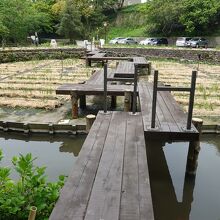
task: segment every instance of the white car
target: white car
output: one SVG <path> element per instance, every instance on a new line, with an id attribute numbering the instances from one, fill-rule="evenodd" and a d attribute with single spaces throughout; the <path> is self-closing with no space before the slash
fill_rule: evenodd
<path id="1" fill-rule="evenodd" d="M 109 41 L 109 44 L 118 44 L 120 40 L 121 40 L 125 39 L 121 37 L 116 37 L 118 38 L 115 38 Z"/>
<path id="2" fill-rule="evenodd" d="M 140 41 L 140 43 L 138 44 L 143 45 L 151 45 L 152 44 L 152 40 L 153 42 L 155 38 L 147 38 L 144 40 Z"/>
<path id="3" fill-rule="evenodd" d="M 192 39 L 189 37 L 179 37 L 176 41 L 176 46 L 179 47 L 187 47 L 188 46 L 188 42 Z"/>

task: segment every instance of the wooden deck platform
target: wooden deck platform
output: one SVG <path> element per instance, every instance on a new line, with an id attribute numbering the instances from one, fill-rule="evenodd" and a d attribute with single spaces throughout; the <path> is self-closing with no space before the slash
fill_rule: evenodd
<path id="1" fill-rule="evenodd" d="M 154 218 L 151 194 L 148 169 L 144 135 L 141 113 L 135 114 L 120 112 L 109 112 L 105 114 L 100 111 L 83 145 L 82 149 L 71 173 L 65 185 L 62 190 L 60 197 L 50 217 L 50 220 L 120 220 L 153 220 Z"/>
<path id="2" fill-rule="evenodd" d="M 64 84 L 60 86 L 56 89 L 56 94 L 61 95 L 71 95 L 72 92 L 77 92 L 77 94 L 82 95 L 103 95 L 104 91 L 104 84 L 103 86 L 104 80 L 104 75 L 103 68 L 102 70 L 96 71 L 85 83 L 81 84 L 74 84 L 68 83 L 70 84 Z M 108 95 L 119 96 L 124 96 L 125 91 L 129 92 L 133 92 L 133 86 L 129 85 L 111 85 L 112 82 L 108 82 Z M 114 78 L 114 74 L 115 74 L 114 70 L 110 69 L 108 69 L 108 78 Z"/>
<path id="3" fill-rule="evenodd" d="M 96 85 L 92 84 L 64 84 L 57 88 L 56 93 L 56 94 L 63 95 L 70 95 L 74 92 L 75 92 L 79 95 L 103 95 L 103 85 L 99 84 Z M 124 91 L 131 92 L 133 91 L 133 86 L 129 85 L 108 85 L 108 95 L 117 96 L 124 96 Z"/>
<path id="4" fill-rule="evenodd" d="M 144 82 L 139 82 L 138 85 L 139 97 L 141 109 L 143 120 L 145 135 L 148 138 L 154 139 L 159 137 L 164 140 L 195 140 L 199 138 L 199 133 L 193 125 L 191 130 L 186 130 L 187 119 L 187 115 L 183 111 L 183 110 L 173 97 L 170 92 L 162 91 L 158 92 L 157 104 L 156 117 L 156 129 L 151 129 L 152 100 L 153 88 L 152 84 Z"/>
<path id="5" fill-rule="evenodd" d="M 114 75 L 114 77 L 121 78 L 134 78 L 134 75 L 135 67 L 133 62 L 123 61 L 121 61 L 116 68 Z"/>

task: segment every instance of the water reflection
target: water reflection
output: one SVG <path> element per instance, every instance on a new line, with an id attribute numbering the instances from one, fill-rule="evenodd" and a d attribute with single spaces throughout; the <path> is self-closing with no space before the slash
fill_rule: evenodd
<path id="1" fill-rule="evenodd" d="M 48 176 L 50 181 L 56 180 L 59 175 L 68 175 L 70 171 L 73 167 L 77 157 L 80 151 L 86 136 L 84 135 L 70 135 L 66 136 L 62 135 L 52 135 L 42 134 L 26 135 L 22 133 L 6 133 L 0 132 L 0 148 L 2 149 L 5 156 L 1 164 L 3 166 L 7 166 L 12 167 L 11 160 L 13 156 L 18 156 L 19 154 L 23 154 L 32 153 L 33 157 L 37 157 L 35 164 L 39 166 L 47 166 L 46 173 Z M 17 178 L 16 172 L 12 172 L 11 176 L 14 180 Z"/>
<path id="2" fill-rule="evenodd" d="M 220 176 L 213 172 L 220 169 L 220 159 L 219 155 L 220 145 L 220 136 L 215 136 L 203 136 L 201 144 L 201 151 L 199 157 L 198 169 L 195 177 L 185 175 L 186 162 L 189 143 L 177 143 L 167 144 L 156 142 L 147 143 L 147 150 L 150 178 L 151 182 L 152 196 L 155 215 L 155 220 L 209 220 L 220 219 L 220 193 L 219 189 L 220 181 Z"/>

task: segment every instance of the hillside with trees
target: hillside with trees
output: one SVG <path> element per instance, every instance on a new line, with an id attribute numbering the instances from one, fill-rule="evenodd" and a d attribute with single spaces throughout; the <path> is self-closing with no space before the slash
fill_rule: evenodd
<path id="1" fill-rule="evenodd" d="M 28 36 L 36 32 L 41 36 L 49 35 L 64 38 L 68 38 L 72 43 L 76 39 L 90 39 L 94 36 L 104 36 L 104 31 L 103 22 L 108 22 L 107 32 L 109 37 L 122 35 L 139 36 L 171 36 L 186 35 L 190 36 L 203 35 L 213 35 L 219 27 L 220 19 L 220 7 L 219 0 L 153 0 L 146 3 L 123 8 L 124 0 L 31 0 L 0 0 L 0 40 L 14 43 L 19 42 L 26 42 Z"/>

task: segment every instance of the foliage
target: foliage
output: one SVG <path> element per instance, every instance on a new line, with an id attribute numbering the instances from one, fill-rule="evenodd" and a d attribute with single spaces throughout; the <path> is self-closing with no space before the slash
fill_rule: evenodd
<path id="1" fill-rule="evenodd" d="M 182 12 L 179 18 L 180 22 L 184 25 L 186 33 L 190 33 L 197 34 L 195 33 L 201 34 L 205 31 L 206 33 L 210 32 L 210 28 L 211 29 L 215 28 L 218 23 L 218 21 L 220 18 L 220 7 L 219 0 L 184 0 L 183 3 L 182 8 Z"/>
<path id="2" fill-rule="evenodd" d="M 6 37 L 10 38 L 13 42 L 21 41 L 25 41 L 29 33 L 34 32 L 39 32 L 43 30 L 46 31 L 51 31 L 51 18 L 48 13 L 39 8 L 39 4 L 43 5 L 43 0 L 38 1 L 34 3 L 28 0 L 0 0 L 0 37 L 4 38 Z"/>
<path id="3" fill-rule="evenodd" d="M 69 41 L 72 42 L 73 42 L 73 40 L 80 36 L 82 32 L 82 26 L 81 17 L 77 9 L 75 4 L 72 1 L 68 0 L 65 5 L 62 16 L 61 21 L 58 27 L 57 33 L 61 34 L 59 35 L 64 35 L 71 40 Z"/>
<path id="4" fill-rule="evenodd" d="M 183 34 L 194 35 L 198 35 L 206 33 L 210 33 L 210 30 L 212 30 L 218 25 L 218 21 L 220 17 L 220 7 L 219 0 L 165 0 L 154 0 L 149 2 L 148 1 L 148 6 L 145 11 L 147 15 L 146 26 L 146 32 L 153 34 L 168 36 L 173 35 Z"/>
<path id="5" fill-rule="evenodd" d="M 6 220 L 15 219 L 27 219 L 29 212 L 31 206 L 37 206 L 37 219 L 47 219 L 51 212 L 55 203 L 59 196 L 59 192 L 64 183 L 64 176 L 60 176 L 58 181 L 54 183 L 46 182 L 45 167 L 36 167 L 33 163 L 36 158 L 33 158 L 31 154 L 21 155 L 12 159 L 13 166 L 19 176 L 19 180 L 16 182 L 10 179 L 10 168 L 4 167 L 0 167 L 0 212 L 1 214 L 0 219 L 8 219 Z M 0 163 L 3 158 L 2 152 L 0 149 Z"/>
<path id="6" fill-rule="evenodd" d="M 149 3 L 149 7 L 146 8 L 147 13 L 146 28 L 146 32 L 150 33 L 154 35 L 161 35 L 168 36 L 172 34 L 175 29 L 175 31 L 181 28 L 181 24 L 179 22 L 179 17 L 178 19 L 181 10 L 181 6 L 179 4 L 180 1 L 168 0 L 155 0 Z"/>

